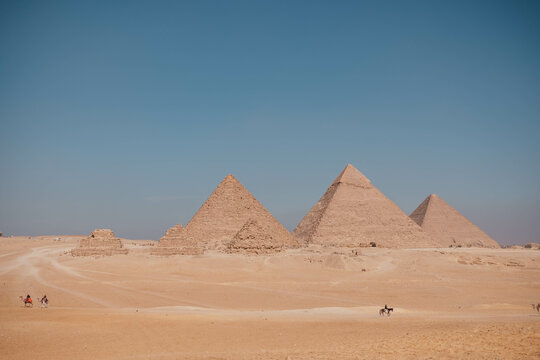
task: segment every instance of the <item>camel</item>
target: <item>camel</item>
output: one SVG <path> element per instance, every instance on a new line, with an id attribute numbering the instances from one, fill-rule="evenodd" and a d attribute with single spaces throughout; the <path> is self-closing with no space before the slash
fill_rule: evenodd
<path id="1" fill-rule="evenodd" d="M 536 304 L 531 304 L 533 308 L 533 310 L 537 310 L 535 311 L 540 312 L 540 303 Z"/>
<path id="2" fill-rule="evenodd" d="M 31 307 L 29 308 L 33 307 L 33 304 L 31 299 L 28 299 L 22 296 L 19 296 L 19 300 L 20 300 L 24 303 L 24 307 Z"/>

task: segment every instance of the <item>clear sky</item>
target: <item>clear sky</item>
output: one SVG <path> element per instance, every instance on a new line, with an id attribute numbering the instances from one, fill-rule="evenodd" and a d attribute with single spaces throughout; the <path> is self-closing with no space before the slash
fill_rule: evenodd
<path id="1" fill-rule="evenodd" d="M 186 224 L 227 173 L 232 173 L 291 231 L 349 162 L 408 214 L 432 192 L 440 196 L 502 244 L 540 242 L 540 1 L 65 1 L 0 1 L 0 231 L 8 235 L 87 234 L 95 228 L 110 227 L 121 237 L 158 239 L 172 224 Z"/>

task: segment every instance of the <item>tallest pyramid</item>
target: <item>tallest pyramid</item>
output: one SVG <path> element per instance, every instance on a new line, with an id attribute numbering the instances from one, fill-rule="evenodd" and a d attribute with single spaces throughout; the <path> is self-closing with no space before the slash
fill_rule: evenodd
<path id="1" fill-rule="evenodd" d="M 400 248 L 425 247 L 436 247 L 431 238 L 394 203 L 383 194 L 358 170 L 349 164 L 333 182 L 322 197 L 301 221 L 293 233 L 294 237 L 305 244 L 313 243 L 331 246 L 350 247 L 376 242 L 377 246 Z"/>

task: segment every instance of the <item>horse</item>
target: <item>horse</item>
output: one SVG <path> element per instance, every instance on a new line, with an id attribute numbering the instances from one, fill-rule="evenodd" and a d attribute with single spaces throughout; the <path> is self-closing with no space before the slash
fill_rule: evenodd
<path id="1" fill-rule="evenodd" d="M 33 304 L 31 299 L 28 299 L 22 296 L 19 296 L 19 299 L 24 302 L 24 307 L 31 307 L 29 308 L 33 307 Z"/>
<path id="2" fill-rule="evenodd" d="M 386 316 L 390 316 L 390 313 L 393 312 L 393 308 L 381 308 L 379 311 L 379 316 L 382 316 L 386 314 Z"/>
<path id="3" fill-rule="evenodd" d="M 537 310 L 535 311 L 540 312 L 540 303 L 536 304 L 532 304 L 533 310 Z"/>
<path id="4" fill-rule="evenodd" d="M 46 295 L 43 295 L 45 296 L 40 299 L 41 307 L 42 308 L 47 308 L 48 306 L 48 298 L 47 300 Z"/>

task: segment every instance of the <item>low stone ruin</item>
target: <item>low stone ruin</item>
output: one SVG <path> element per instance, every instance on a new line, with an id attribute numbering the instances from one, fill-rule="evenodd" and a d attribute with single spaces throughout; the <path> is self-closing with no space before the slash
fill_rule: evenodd
<path id="1" fill-rule="evenodd" d="M 198 255 L 203 254 L 204 250 L 198 246 L 193 238 L 188 236 L 180 223 L 168 229 L 166 233 L 159 241 L 157 246 L 153 248 L 151 254 L 156 255 Z"/>
<path id="2" fill-rule="evenodd" d="M 260 225 L 255 219 L 249 219 L 235 235 L 231 241 L 227 245 L 226 252 L 231 253 L 238 253 L 251 255 L 268 254 L 274 253 L 282 251 L 284 246 L 283 242 L 277 240 L 272 237 L 267 230 Z"/>
<path id="3" fill-rule="evenodd" d="M 79 246 L 71 251 L 72 256 L 89 256 L 98 255 L 109 256 L 119 254 L 128 254 L 128 249 L 124 248 L 120 239 L 115 237 L 114 232 L 109 229 L 97 229 L 92 232 L 90 236 L 81 240 Z"/>

